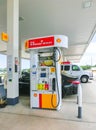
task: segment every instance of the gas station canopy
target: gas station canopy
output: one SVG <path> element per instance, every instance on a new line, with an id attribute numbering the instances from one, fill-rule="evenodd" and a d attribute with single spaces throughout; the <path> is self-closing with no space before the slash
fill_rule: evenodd
<path id="1" fill-rule="evenodd" d="M 91 41 L 96 31 L 96 0 L 19 0 L 19 19 L 18 17 L 19 23 L 19 36 L 21 56 L 23 58 L 29 58 L 29 54 L 25 52 L 24 47 L 24 43 L 26 39 L 51 35 L 66 35 L 68 38 L 68 49 L 64 49 L 63 55 L 69 60 L 73 62 L 78 62 L 84 53 L 86 49 Z M 0 35 L 3 31 L 7 33 L 7 0 L 0 0 Z M 2 42 L 0 37 L 0 53 L 3 54 L 7 54 L 7 43 L 3 41 Z"/>

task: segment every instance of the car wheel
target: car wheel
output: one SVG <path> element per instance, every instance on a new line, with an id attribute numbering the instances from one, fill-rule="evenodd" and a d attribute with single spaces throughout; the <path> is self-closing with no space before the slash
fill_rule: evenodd
<path id="1" fill-rule="evenodd" d="M 86 76 L 82 76 L 81 79 L 82 84 L 83 83 L 87 83 L 88 81 L 88 76 L 84 75 Z"/>

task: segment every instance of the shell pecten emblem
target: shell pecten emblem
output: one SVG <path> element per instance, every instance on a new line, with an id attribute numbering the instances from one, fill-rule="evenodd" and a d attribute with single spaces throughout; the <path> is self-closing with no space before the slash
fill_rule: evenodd
<path id="1" fill-rule="evenodd" d="M 38 96 L 37 93 L 33 93 L 35 94 L 32 96 L 37 97 Z"/>
<path id="2" fill-rule="evenodd" d="M 57 38 L 56 41 L 57 43 L 61 43 L 61 39 L 59 38 Z"/>
<path id="3" fill-rule="evenodd" d="M 29 45 L 27 40 L 25 43 L 25 49 L 28 49 Z"/>
<path id="4" fill-rule="evenodd" d="M 8 40 L 8 34 L 4 32 L 2 32 L 1 35 L 1 40 L 7 42 L 8 42 L 9 38 Z"/>

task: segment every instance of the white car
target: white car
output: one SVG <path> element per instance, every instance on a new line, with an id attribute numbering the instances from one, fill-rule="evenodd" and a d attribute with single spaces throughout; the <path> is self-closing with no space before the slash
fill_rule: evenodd
<path id="1" fill-rule="evenodd" d="M 61 65 L 61 71 L 65 71 L 65 72 L 74 76 L 78 76 L 78 78 L 82 83 L 86 83 L 89 81 L 87 80 L 92 80 L 93 78 L 93 74 L 91 70 L 90 72 L 83 70 L 80 66 L 73 64 L 72 64 L 69 62 L 63 62 Z"/>

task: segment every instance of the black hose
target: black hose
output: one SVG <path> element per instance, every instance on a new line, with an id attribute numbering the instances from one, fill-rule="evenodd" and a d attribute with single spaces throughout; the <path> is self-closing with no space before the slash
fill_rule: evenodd
<path id="1" fill-rule="evenodd" d="M 53 104 L 53 102 L 54 98 L 53 100 L 54 91 L 52 91 L 52 95 L 51 102 L 53 108 L 57 108 L 59 106 L 60 100 L 59 87 L 58 82 L 57 78 L 58 80 L 57 75 L 57 71 L 56 62 L 60 62 L 59 61 L 61 57 L 61 54 L 59 49 L 58 48 L 54 48 L 53 57 L 55 58 L 53 58 L 55 65 L 56 71 L 55 69 L 56 81 L 55 79 L 57 88 L 58 97 L 58 101 L 56 105 Z M 59 58 L 57 60 L 56 57 L 56 52 L 57 50 L 59 54 Z"/>

